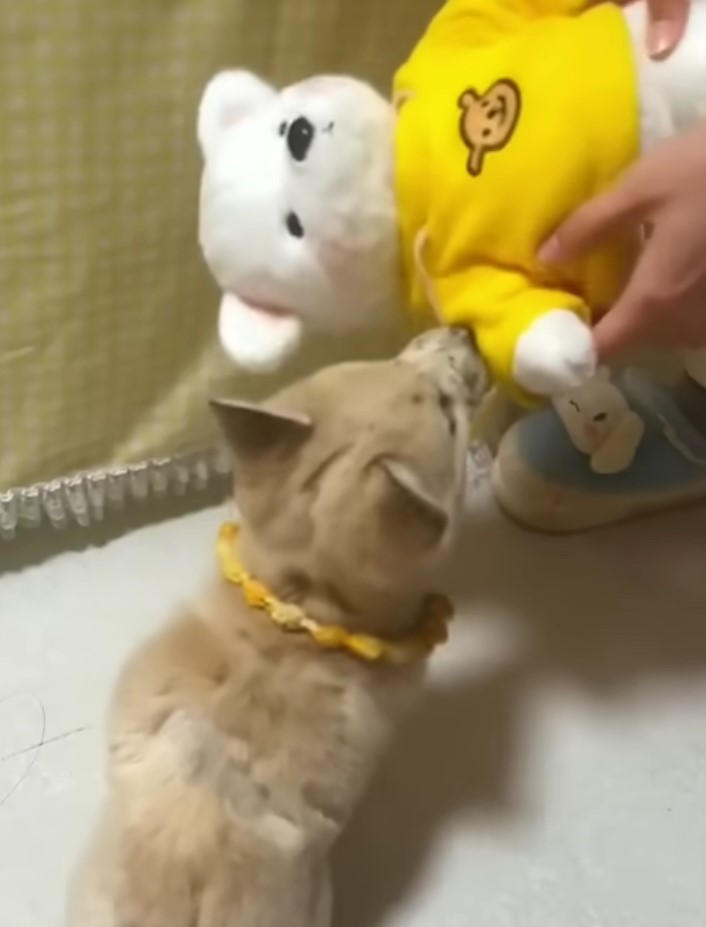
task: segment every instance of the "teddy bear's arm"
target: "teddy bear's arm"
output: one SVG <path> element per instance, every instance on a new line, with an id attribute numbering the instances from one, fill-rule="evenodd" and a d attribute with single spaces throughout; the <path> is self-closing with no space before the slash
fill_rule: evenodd
<path id="1" fill-rule="evenodd" d="M 558 289 L 535 287 L 519 272 L 488 267 L 476 267 L 466 272 L 433 282 L 437 314 L 444 323 L 462 325 L 471 329 L 495 381 L 525 403 L 539 396 L 550 396 L 575 386 L 595 371 L 595 358 L 588 307 L 576 295 Z"/>

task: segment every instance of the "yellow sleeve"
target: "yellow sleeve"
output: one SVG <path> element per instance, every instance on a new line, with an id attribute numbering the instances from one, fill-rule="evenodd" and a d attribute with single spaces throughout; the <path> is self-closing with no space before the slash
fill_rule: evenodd
<path id="1" fill-rule="evenodd" d="M 552 309 L 565 309 L 575 312 L 585 323 L 590 324 L 590 312 L 585 303 L 576 295 L 557 289 L 533 286 L 523 274 L 508 270 L 480 266 L 433 283 L 436 309 L 444 324 L 461 325 L 472 330 L 481 353 L 495 382 L 523 404 L 532 404 L 534 399 L 518 387 L 513 378 L 515 348 L 519 338 L 535 320 Z"/>

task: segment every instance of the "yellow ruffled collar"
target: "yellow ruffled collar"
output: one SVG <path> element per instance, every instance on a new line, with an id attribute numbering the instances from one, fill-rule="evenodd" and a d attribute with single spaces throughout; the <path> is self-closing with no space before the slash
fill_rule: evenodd
<path id="1" fill-rule="evenodd" d="M 439 595 L 428 595 L 419 628 L 403 638 L 388 640 L 369 635 L 349 632 L 343 627 L 322 625 L 311 619 L 296 605 L 280 601 L 262 584 L 247 573 L 239 562 L 235 550 L 239 529 L 234 523 L 225 523 L 219 531 L 217 553 L 222 574 L 227 581 L 241 588 L 245 600 L 249 606 L 266 612 L 275 625 L 287 632 L 306 633 L 323 649 L 343 651 L 370 662 L 385 662 L 397 665 L 404 664 L 427 656 L 440 644 L 446 641 L 448 636 L 447 626 L 453 615 L 453 609 L 448 599 Z"/>

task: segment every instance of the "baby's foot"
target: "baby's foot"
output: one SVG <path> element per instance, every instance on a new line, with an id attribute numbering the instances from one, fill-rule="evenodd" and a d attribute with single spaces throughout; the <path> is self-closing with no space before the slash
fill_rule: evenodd
<path id="1" fill-rule="evenodd" d="M 515 349 L 513 376 L 518 385 L 528 392 L 538 396 L 553 396 L 578 386 L 593 375 L 596 369 L 596 354 L 590 328 L 570 310 L 554 309 L 539 317 L 520 337 Z"/>

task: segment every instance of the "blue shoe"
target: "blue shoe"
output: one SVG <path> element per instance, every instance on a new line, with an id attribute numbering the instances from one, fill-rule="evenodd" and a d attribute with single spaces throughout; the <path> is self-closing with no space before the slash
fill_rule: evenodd
<path id="1" fill-rule="evenodd" d="M 550 407 L 521 419 L 503 437 L 493 466 L 492 484 L 498 502 L 508 515 L 528 528 L 557 534 L 589 529 L 706 498 L 706 437 L 689 423 L 674 400 L 673 392 L 631 369 L 612 382 L 604 371 L 589 383 L 556 401 Z"/>

